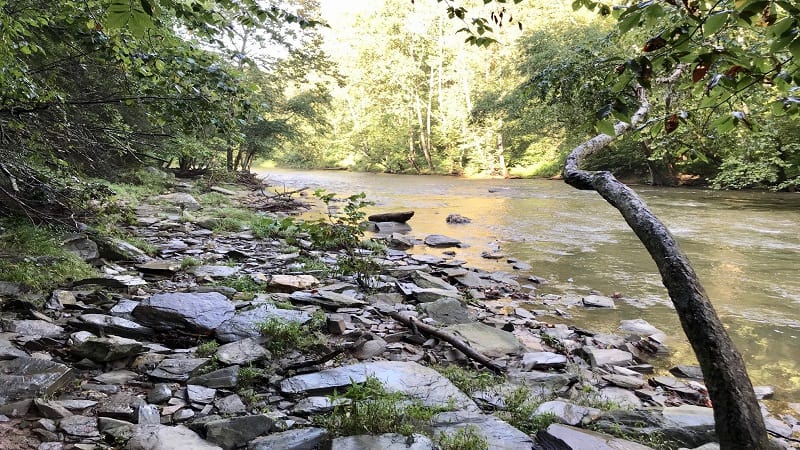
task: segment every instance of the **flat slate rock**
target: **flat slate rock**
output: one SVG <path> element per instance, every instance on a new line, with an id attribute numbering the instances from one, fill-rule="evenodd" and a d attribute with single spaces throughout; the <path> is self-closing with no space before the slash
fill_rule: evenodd
<path id="1" fill-rule="evenodd" d="M 3 330 L 7 332 L 20 334 L 28 337 L 35 336 L 55 338 L 63 335 L 65 331 L 63 327 L 43 320 L 3 320 Z"/>
<path id="2" fill-rule="evenodd" d="M 380 380 L 386 390 L 390 392 L 400 392 L 417 399 L 429 406 L 447 406 L 452 402 L 453 407 L 468 410 L 477 410 L 477 405 L 447 379 L 434 370 L 413 362 L 389 361 L 372 362 L 350 365 L 292 377 L 283 380 L 280 385 L 281 391 L 288 394 L 296 394 L 305 393 L 310 394 L 323 393 L 349 386 L 353 383 L 364 383 L 368 377 L 373 376 Z"/>
<path id="3" fill-rule="evenodd" d="M 429 317 L 440 323 L 447 325 L 451 325 L 471 322 L 473 320 L 463 302 L 455 298 L 444 297 L 432 302 L 422 303 L 420 307 Z"/>
<path id="4" fill-rule="evenodd" d="M 442 433 L 450 435 L 456 432 L 460 429 L 472 426 L 476 428 L 477 433 L 487 440 L 489 450 L 529 450 L 533 448 L 533 441 L 527 434 L 494 416 L 476 412 L 456 411 L 440 413 L 433 418 L 431 427 L 435 435 Z"/>
<path id="5" fill-rule="evenodd" d="M 302 428 L 272 434 L 252 440 L 248 445 L 247 450 L 313 450 L 329 438 L 329 434 L 327 430 L 322 428 Z"/>
<path id="6" fill-rule="evenodd" d="M 368 303 L 350 296 L 330 291 L 319 290 L 314 292 L 299 291 L 292 293 L 291 298 L 293 300 L 302 303 L 312 304 L 324 307 L 332 308 L 349 307 L 356 307 L 368 305 Z"/>
<path id="7" fill-rule="evenodd" d="M 182 425 L 175 426 L 159 425 L 139 425 L 134 428 L 132 436 L 125 446 L 125 450 L 173 450 L 180 449 L 203 450 L 222 450 L 222 448 L 212 444 L 202 439 L 198 434 Z"/>
<path id="8" fill-rule="evenodd" d="M 454 247 L 458 247 L 463 243 L 459 240 L 451 237 L 435 234 L 425 236 L 424 243 L 431 247 L 441 248 Z"/>
<path id="9" fill-rule="evenodd" d="M 512 333 L 480 323 L 475 322 L 448 326 L 444 330 L 456 335 L 467 342 L 475 350 L 489 357 L 501 357 L 510 354 L 518 353 L 523 350 L 523 346 L 516 337 Z"/>
<path id="10" fill-rule="evenodd" d="M 154 330 L 122 317 L 100 314 L 82 314 L 73 321 L 70 322 L 77 328 L 90 331 L 97 333 L 111 334 L 125 338 L 138 339 L 145 339 L 154 336 Z"/>
<path id="11" fill-rule="evenodd" d="M 590 307 L 605 308 L 615 308 L 615 304 L 613 299 L 607 297 L 596 295 L 589 295 L 582 298 L 582 302 L 584 306 Z"/>
<path id="12" fill-rule="evenodd" d="M 275 421 L 268 416 L 263 414 L 243 416 L 210 421 L 204 423 L 205 433 L 206 439 L 211 442 L 220 446 L 225 450 L 233 450 L 241 447 L 245 445 L 251 440 L 270 431 Z"/>
<path id="13" fill-rule="evenodd" d="M 627 366 L 633 363 L 633 355 L 629 352 L 616 349 L 602 349 L 588 346 L 584 346 L 582 350 L 584 354 L 586 354 L 592 367 L 613 366 Z"/>
<path id="14" fill-rule="evenodd" d="M 50 361 L 27 357 L 19 357 L 15 359 L 0 361 L 0 405 L 13 401 L 50 395 L 69 384 L 73 378 L 73 372 L 68 366 Z"/>
<path id="15" fill-rule="evenodd" d="M 192 377 L 187 380 L 187 384 L 199 385 L 211 388 L 232 388 L 237 386 L 238 382 L 238 377 L 240 366 L 234 365 L 225 368 L 206 373 L 202 375 Z"/>
<path id="16" fill-rule="evenodd" d="M 537 408 L 534 414 L 538 415 L 547 414 L 552 414 L 556 416 L 559 423 L 570 425 L 577 425 L 581 423 L 586 416 L 594 412 L 599 413 L 599 410 L 559 400 L 555 400 L 542 403 Z"/>
<path id="17" fill-rule="evenodd" d="M 633 319 L 629 320 L 621 320 L 619 329 L 625 331 L 638 335 L 644 336 L 657 335 L 665 335 L 662 331 L 643 319 Z"/>
<path id="18" fill-rule="evenodd" d="M 368 220 L 372 222 L 395 222 L 404 223 L 411 219 L 414 215 L 414 211 L 403 211 L 401 212 L 392 212 L 373 214 L 368 216 Z"/>
<path id="19" fill-rule="evenodd" d="M 275 292 L 284 292 L 289 293 L 310 288 L 320 283 L 313 275 L 296 275 L 274 274 L 268 280 L 269 290 Z"/>
<path id="20" fill-rule="evenodd" d="M 219 361 L 227 365 L 244 364 L 249 364 L 264 359 L 268 359 L 272 356 L 270 352 L 260 344 L 263 342 L 263 338 L 247 338 L 238 341 L 225 344 L 219 347 L 215 354 Z"/>
<path id="21" fill-rule="evenodd" d="M 210 362 L 210 358 L 168 358 L 159 362 L 156 368 L 147 372 L 150 376 L 161 379 L 176 381 L 187 381 L 193 373 Z"/>
<path id="22" fill-rule="evenodd" d="M 333 440 L 331 446 L 331 450 L 375 450 L 379 449 L 384 450 L 433 450 L 437 448 L 431 440 L 423 435 L 415 434 L 408 436 L 391 433 L 392 434 L 374 435 L 361 435 L 340 437 Z"/>
<path id="23" fill-rule="evenodd" d="M 234 305 L 229 299 L 220 293 L 210 292 L 208 293 L 166 293 L 156 294 L 145 300 L 136 307 L 131 315 L 143 324 L 158 330 L 169 331 L 183 331 L 189 333 L 209 334 L 221 324 L 234 316 Z"/>
<path id="24" fill-rule="evenodd" d="M 73 353 L 83 358 L 87 358 L 96 362 L 107 362 L 120 360 L 145 352 L 145 347 L 136 340 L 110 335 L 106 337 L 92 337 L 82 341 L 71 349 Z"/>
<path id="25" fill-rule="evenodd" d="M 537 435 L 537 441 L 541 444 L 543 449 L 550 450 L 583 450 L 587 449 L 598 450 L 653 450 L 652 448 L 633 442 L 617 438 L 613 436 L 560 424 L 553 424 L 548 427 L 546 431 L 540 431 Z"/>
<path id="26" fill-rule="evenodd" d="M 246 338 L 262 336 L 258 328 L 258 324 L 264 322 L 269 319 L 279 319 L 283 321 L 297 322 L 303 324 L 311 320 L 311 316 L 305 312 L 279 308 L 271 304 L 260 304 L 255 307 L 250 309 L 236 311 L 233 317 L 227 320 L 218 326 L 215 332 L 217 339 L 223 342 L 232 342 Z"/>
<path id="27" fill-rule="evenodd" d="M 225 278 L 232 276 L 239 272 L 240 268 L 222 265 L 202 265 L 195 268 L 193 272 L 196 277 Z"/>
<path id="28" fill-rule="evenodd" d="M 533 352 L 529 353 L 524 353 L 522 362 L 524 370 L 530 370 L 537 369 L 535 370 L 563 368 L 567 362 L 566 356 L 561 354 L 550 352 Z"/>

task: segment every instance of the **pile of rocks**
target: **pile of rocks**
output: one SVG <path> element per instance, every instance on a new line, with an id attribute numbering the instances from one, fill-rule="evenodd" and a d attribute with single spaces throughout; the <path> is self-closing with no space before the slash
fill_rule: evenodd
<path id="1" fill-rule="evenodd" d="M 299 273 L 300 250 L 286 253 L 286 241 L 254 239 L 249 232 L 215 234 L 204 219 L 182 223 L 176 215 L 150 216 L 143 207 L 134 233 L 159 248 L 160 259 L 125 263 L 104 263 L 105 277 L 78 282 L 74 289 L 54 291 L 43 312 L 32 308 L 12 290 L 4 305 L 0 337 L 0 441 L 4 448 L 251 449 L 314 449 L 437 448 L 429 438 L 473 425 L 493 449 L 570 448 L 649 448 L 600 431 L 621 431 L 629 435 L 658 435 L 691 448 L 714 442 L 714 419 L 697 367 L 675 367 L 676 378 L 654 374 L 650 359 L 668 352 L 663 333 L 641 320 L 622 321 L 619 335 L 601 334 L 543 320 L 555 318 L 566 303 L 558 297 L 537 295 L 538 277 L 521 280 L 512 272 L 487 272 L 471 269 L 451 255 L 410 254 L 404 250 L 416 245 L 456 246 L 460 243 L 444 236 L 429 236 L 421 240 L 399 233 L 396 226 L 381 225 L 392 232 L 380 235 L 392 248 L 374 259 L 382 268 L 366 292 L 349 277 L 319 279 L 314 273 Z M 377 378 L 388 392 L 400 392 L 429 406 L 444 408 L 420 434 L 334 437 L 313 419 L 330 411 L 343 400 L 326 396 L 370 377 Z M 389 317 L 398 312 L 456 337 L 506 370 L 505 382 L 482 391 L 464 393 L 430 366 L 434 364 L 473 364 L 462 353 L 435 337 L 421 335 Z M 287 348 L 274 356 L 275 341 L 258 326 L 269 319 L 304 324 L 324 312 L 327 344 L 314 355 Z M 505 408 L 506 395 L 522 386 L 543 400 L 534 414 L 553 414 L 558 422 L 531 437 L 491 413 Z M 267 293 L 248 295 L 212 282 L 245 275 L 262 284 Z M 797 430 L 797 420 L 766 417 L 771 432 L 789 439 Z M 573 303 L 578 307 L 605 308 L 614 306 L 613 298 L 588 295 Z M 305 249 L 306 253 L 334 266 L 341 254 Z M 183 271 L 180 261 L 190 256 L 208 263 Z M 770 388 L 758 388 L 762 397 L 772 394 Z M 174 201 L 191 205 L 185 194 Z"/>

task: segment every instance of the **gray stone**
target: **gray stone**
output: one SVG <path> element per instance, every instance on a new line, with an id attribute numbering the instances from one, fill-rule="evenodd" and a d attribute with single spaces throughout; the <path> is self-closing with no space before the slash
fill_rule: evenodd
<path id="1" fill-rule="evenodd" d="M 420 434 L 414 434 L 410 436 L 406 436 L 392 433 L 393 434 L 371 435 L 361 435 L 342 437 L 337 438 L 332 441 L 331 450 L 375 450 L 379 449 L 384 450 L 434 450 L 436 447 L 430 439 Z"/>
<path id="2" fill-rule="evenodd" d="M 477 351 L 489 357 L 500 357 L 522 351 L 523 347 L 519 341 L 512 333 L 480 323 L 468 323 L 448 326 L 444 330 L 458 336 L 464 340 Z"/>
<path id="3" fill-rule="evenodd" d="M 100 432 L 111 436 L 120 441 L 124 441 L 130 438 L 136 425 L 133 423 L 121 420 L 105 417 L 98 417 L 98 427 Z"/>
<path id="4" fill-rule="evenodd" d="M 151 403 L 158 404 L 162 403 L 168 400 L 172 397 L 172 390 L 169 384 L 163 383 L 156 383 L 153 387 L 148 393 L 147 397 L 147 401 Z"/>
<path id="5" fill-rule="evenodd" d="M 70 234 L 64 237 L 61 242 L 63 249 L 85 261 L 93 261 L 99 258 L 100 256 L 97 243 L 88 238 L 85 234 L 80 233 Z"/>
<path id="6" fill-rule="evenodd" d="M 234 305 L 224 295 L 213 292 L 211 293 L 163 293 L 154 295 L 142 302 L 133 312 L 133 316 L 142 323 L 158 330 L 169 331 L 182 331 L 195 334 L 207 334 L 213 331 L 221 324 L 234 316 Z"/>
<path id="7" fill-rule="evenodd" d="M 247 450 L 314 450 L 329 438 L 329 432 L 322 428 L 302 428 L 272 434 L 252 440 L 248 445 Z"/>
<path id="8" fill-rule="evenodd" d="M 560 354 L 549 352 L 533 352 L 529 353 L 524 353 L 522 363 L 524 370 L 542 370 L 562 368 L 566 365 L 567 361 L 566 356 Z"/>
<path id="9" fill-rule="evenodd" d="M 576 377 L 561 373 L 553 372 L 535 371 L 511 371 L 507 374 L 510 382 L 527 386 L 533 395 L 545 397 L 566 391 L 568 387 L 576 381 Z"/>
<path id="10" fill-rule="evenodd" d="M 15 359 L 19 357 L 28 357 L 28 353 L 18 348 L 8 340 L 4 339 L 0 339 L 0 360 L 8 360 Z"/>
<path id="11" fill-rule="evenodd" d="M 27 337 L 36 336 L 53 338 L 62 337 L 65 331 L 63 327 L 43 320 L 3 320 L 3 330 L 7 332 L 20 334 Z"/>
<path id="12" fill-rule="evenodd" d="M 253 439 L 268 432 L 272 427 L 274 423 L 273 419 L 265 415 L 252 415 L 212 421 L 205 423 L 206 437 L 207 440 L 220 446 L 225 450 L 232 450 L 244 445 Z"/>
<path id="13" fill-rule="evenodd" d="M 386 243 L 390 248 L 399 249 L 403 250 L 412 248 L 415 245 L 413 240 L 407 237 L 400 233 L 391 233 L 386 239 Z"/>
<path id="14" fill-rule="evenodd" d="M 99 247 L 101 257 L 109 260 L 116 261 L 120 260 L 125 261 L 132 261 L 142 263 L 152 260 L 145 252 L 131 244 L 121 239 L 113 237 L 105 237 L 97 242 Z"/>
<path id="15" fill-rule="evenodd" d="M 162 260 L 152 261 L 135 265 L 135 268 L 141 272 L 148 274 L 170 277 L 181 270 L 181 262 L 178 261 Z"/>
<path id="16" fill-rule="evenodd" d="M 357 299 L 351 296 L 330 291 L 320 290 L 311 292 L 299 291 L 292 293 L 291 299 L 296 302 L 312 304 L 324 307 L 332 308 L 349 307 L 358 307 L 368 305 L 365 301 Z"/>
<path id="17" fill-rule="evenodd" d="M 775 393 L 775 388 L 772 386 L 754 386 L 754 391 L 756 395 L 757 399 L 769 399 L 773 397 Z"/>
<path id="18" fill-rule="evenodd" d="M 352 400 L 342 397 L 334 398 L 327 396 L 310 396 L 299 401 L 294 407 L 291 414 L 300 415 L 310 415 L 326 413 L 332 411 L 337 406 L 350 404 Z"/>
<path id="19" fill-rule="evenodd" d="M 59 423 L 59 428 L 69 435 L 77 437 L 95 437 L 100 435 L 98 428 L 97 418 L 79 415 L 74 415 L 63 418 Z"/>
<path id="20" fill-rule="evenodd" d="M 131 357 L 144 352 L 145 348 L 136 340 L 115 336 L 110 336 L 106 337 L 92 337 L 81 342 L 70 350 L 78 356 L 89 359 L 96 362 L 105 362 L 114 361 Z"/>
<path id="21" fill-rule="evenodd" d="M 627 389 L 613 386 L 611 387 L 605 387 L 600 389 L 598 395 L 599 399 L 615 404 L 622 408 L 637 408 L 642 406 L 641 400 L 637 397 L 635 393 Z"/>
<path id="22" fill-rule="evenodd" d="M 615 304 L 613 299 L 607 297 L 596 295 L 589 295 L 582 298 L 582 302 L 584 306 L 590 307 L 607 308 L 615 308 Z"/>
<path id="23" fill-rule="evenodd" d="M 666 439 L 674 441 L 685 447 L 694 448 L 709 442 L 716 440 L 713 415 L 713 409 L 687 405 L 678 407 L 658 409 L 615 410 L 604 413 L 592 423 L 600 430 L 633 435 L 649 435 L 655 433 L 662 435 Z"/>
<path id="24" fill-rule="evenodd" d="M 411 219 L 414 215 L 414 211 L 403 211 L 401 212 L 391 212 L 375 214 L 368 216 L 368 220 L 372 222 L 393 222 L 404 223 Z"/>
<path id="25" fill-rule="evenodd" d="M 764 419 L 765 425 L 768 431 L 778 436 L 785 438 L 790 438 L 793 433 L 793 428 L 781 420 L 772 416 L 765 416 Z"/>
<path id="26" fill-rule="evenodd" d="M 125 370 L 120 370 L 103 373 L 92 378 L 96 381 L 105 384 L 116 384 L 121 385 L 126 384 L 135 379 L 139 377 L 139 374 L 131 371 Z"/>
<path id="27" fill-rule="evenodd" d="M 139 407 L 137 414 L 138 419 L 136 423 L 141 424 L 161 424 L 160 414 L 158 408 L 154 405 L 146 404 Z"/>
<path id="28" fill-rule="evenodd" d="M 70 322 L 78 329 L 91 331 L 95 333 L 108 334 L 133 339 L 147 339 L 153 336 L 154 330 L 127 319 L 110 315 L 96 314 L 83 314 L 75 320 Z"/>
<path id="29" fill-rule="evenodd" d="M 464 224 L 471 223 L 471 219 L 462 215 L 453 213 L 454 214 L 449 214 L 446 218 L 446 223 L 455 224 Z"/>
<path id="30" fill-rule="evenodd" d="M 555 415 L 560 423 L 568 425 L 577 425 L 581 423 L 585 417 L 593 413 L 592 408 L 576 405 L 564 401 L 556 400 L 542 403 L 537 408 L 534 415 L 551 414 Z M 594 410 L 596 413 L 600 410 Z"/>
<path id="31" fill-rule="evenodd" d="M 446 289 L 451 290 L 456 290 L 456 287 L 439 278 L 422 271 L 416 270 L 411 275 L 412 281 L 418 286 L 424 288 Z"/>
<path id="32" fill-rule="evenodd" d="M 389 235 L 407 233 L 412 230 L 408 224 L 396 222 L 373 222 L 372 225 L 374 231 L 380 235 Z"/>
<path id="33" fill-rule="evenodd" d="M 431 318 L 442 324 L 449 325 L 465 323 L 469 323 L 473 320 L 470 316 L 466 306 L 458 299 L 446 297 L 432 302 L 420 304 L 421 309 Z"/>
<path id="34" fill-rule="evenodd" d="M 177 422 L 181 422 L 189 420 L 195 416 L 194 410 L 187 408 L 182 408 L 176 412 L 172 415 L 173 421 Z"/>
<path id="35" fill-rule="evenodd" d="M 73 372 L 68 366 L 45 360 L 26 357 L 19 357 L 15 359 L 0 361 L 0 406 L 18 400 L 50 395 L 69 384 L 73 378 Z"/>
<path id="36" fill-rule="evenodd" d="M 212 388 L 232 388 L 237 386 L 240 367 L 241 366 L 235 365 L 216 370 L 202 375 L 192 377 L 187 380 L 187 383 Z"/>
<path id="37" fill-rule="evenodd" d="M 150 376 L 161 379 L 176 381 L 185 381 L 189 379 L 192 373 L 210 362 L 209 358 L 185 358 L 181 359 L 173 358 L 168 358 L 161 361 L 156 368 L 147 372 Z"/>
<path id="38" fill-rule="evenodd" d="M 203 386 L 188 384 L 186 387 L 186 393 L 187 397 L 190 402 L 204 404 L 208 404 L 213 402 L 215 398 L 217 390 L 212 388 L 208 388 Z"/>
<path id="39" fill-rule="evenodd" d="M 351 353 L 354 357 L 360 360 L 366 360 L 382 354 L 386 350 L 387 346 L 386 341 L 379 337 L 372 335 L 372 339 L 366 341 L 352 350 Z"/>
<path id="40" fill-rule="evenodd" d="M 270 359 L 272 355 L 267 349 L 259 344 L 264 340 L 261 338 L 248 338 L 238 341 L 225 344 L 218 348 L 216 355 L 217 359 L 221 362 L 228 365 L 245 364 L 249 364 L 264 359 Z"/>
<path id="41" fill-rule="evenodd" d="M 197 277 L 224 278 L 230 277 L 239 272 L 240 268 L 221 265 L 202 265 L 197 267 L 193 270 L 193 274 Z"/>
<path id="42" fill-rule="evenodd" d="M 415 300 L 420 303 L 426 303 L 438 301 L 438 300 L 448 298 L 460 301 L 462 299 L 462 295 L 456 290 L 431 288 L 415 288 L 413 291 L 413 295 Z"/>
<path id="43" fill-rule="evenodd" d="M 528 435 L 505 422 L 491 415 L 482 414 L 477 412 L 457 411 L 440 413 L 433 418 L 431 428 L 435 436 L 441 433 L 452 434 L 465 427 L 474 427 L 479 435 L 486 439 L 489 448 L 493 450 L 530 450 L 533 446 L 533 442 Z"/>
<path id="44" fill-rule="evenodd" d="M 153 197 L 155 201 L 171 204 L 179 207 L 183 210 L 192 211 L 200 210 L 202 207 L 192 195 L 184 192 L 175 192 L 177 193 L 166 194 Z"/>
<path id="45" fill-rule="evenodd" d="M 172 450 L 181 449 L 204 450 L 221 450 L 221 447 L 212 444 L 204 440 L 194 432 L 182 425 L 175 426 L 159 425 L 139 425 L 134 428 L 132 436 L 125 446 L 125 450 Z"/>
<path id="46" fill-rule="evenodd" d="M 0 281 L 0 297 L 17 297 L 25 291 L 25 287 L 20 283 L 11 282 L 5 281 Z"/>
<path id="47" fill-rule="evenodd" d="M 547 449 L 570 450 L 582 450 L 586 449 L 599 450 L 652 450 L 652 448 L 634 442 L 621 439 L 613 436 L 560 424 L 552 424 L 544 431 L 537 434 L 537 440 Z"/>
<path id="48" fill-rule="evenodd" d="M 472 400 L 459 390 L 448 380 L 432 369 L 413 362 L 389 361 L 377 361 L 368 363 L 355 364 L 287 378 L 281 382 L 280 387 L 283 392 L 290 394 L 307 393 L 311 394 L 328 392 L 348 386 L 353 382 L 364 383 L 370 375 L 376 377 L 388 392 L 400 392 L 417 399 L 429 406 L 448 406 L 451 400 L 454 407 L 476 411 L 477 407 Z"/>
<path id="49" fill-rule="evenodd" d="M 46 401 L 42 399 L 35 399 L 34 404 L 37 408 L 41 417 L 54 420 L 59 420 L 69 416 L 73 415 L 68 409 L 61 405 L 52 401 Z"/>
<path id="50" fill-rule="evenodd" d="M 223 188 L 219 186 L 212 186 L 211 185 L 210 190 L 216 192 L 226 195 L 232 196 L 236 195 L 236 192 L 228 189 Z"/>
<path id="51" fill-rule="evenodd" d="M 626 366 L 633 363 L 633 355 L 628 352 L 616 349 L 602 349 L 588 346 L 584 346 L 582 349 L 583 353 L 587 355 L 588 359 L 592 367 L 615 366 Z"/>
<path id="52" fill-rule="evenodd" d="M 639 389 L 643 387 L 646 382 L 640 377 L 612 374 L 610 375 L 604 375 L 602 378 L 612 384 L 619 387 L 629 389 Z"/>
<path id="53" fill-rule="evenodd" d="M 246 407 L 242 401 L 240 396 L 236 394 L 232 394 L 216 400 L 213 404 L 217 407 L 219 414 L 226 415 L 241 414 L 246 412 Z"/>
<path id="54" fill-rule="evenodd" d="M 630 320 L 622 320 L 620 323 L 620 329 L 634 334 L 643 336 L 658 335 L 664 335 L 663 332 L 643 319 L 634 319 Z"/>
<path id="55" fill-rule="evenodd" d="M 56 400 L 51 402 L 52 404 L 56 404 L 61 406 L 71 411 L 77 411 L 84 410 L 95 406 L 99 403 L 93 400 L 71 399 L 65 400 Z"/>
<path id="56" fill-rule="evenodd" d="M 274 318 L 284 321 L 288 321 L 297 322 L 302 324 L 308 322 L 311 318 L 309 314 L 301 311 L 282 309 L 270 304 L 260 304 L 254 308 L 238 311 L 235 314 L 232 318 L 224 322 L 217 328 L 215 333 L 217 338 L 222 342 L 233 342 L 245 338 L 262 336 L 258 328 L 258 324 Z"/>
<path id="57" fill-rule="evenodd" d="M 467 272 L 462 275 L 453 277 L 456 283 L 469 289 L 475 289 L 488 287 L 492 287 L 492 282 L 479 277 L 478 275 L 473 272 Z"/>
<path id="58" fill-rule="evenodd" d="M 138 417 L 138 409 L 142 406 L 146 404 L 144 400 L 136 396 L 129 393 L 118 393 L 108 398 L 101 402 L 97 409 L 97 416 L 114 418 L 131 422 L 136 422 Z"/>
<path id="59" fill-rule="evenodd" d="M 320 283 L 316 278 L 311 275 L 294 275 L 274 274 L 269 279 L 268 285 L 271 292 L 285 292 L 289 293 L 310 288 Z"/>
<path id="60" fill-rule="evenodd" d="M 452 247 L 457 247 L 461 245 L 461 241 L 457 239 L 449 237 L 443 235 L 433 234 L 425 237 L 424 242 L 427 245 L 431 247 L 443 248 Z"/>

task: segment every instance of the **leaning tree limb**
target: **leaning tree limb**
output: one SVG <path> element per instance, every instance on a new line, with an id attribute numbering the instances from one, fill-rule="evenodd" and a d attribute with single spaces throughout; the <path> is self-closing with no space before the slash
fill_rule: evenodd
<path id="1" fill-rule="evenodd" d="M 417 332 L 435 337 L 450 344 L 469 358 L 475 361 L 499 375 L 504 373 L 505 369 L 486 356 L 470 347 L 463 341 L 452 335 L 432 326 L 426 324 L 418 320 L 411 316 L 408 316 L 396 311 L 392 311 L 387 314 L 397 321 L 402 323 Z"/>
<path id="2" fill-rule="evenodd" d="M 632 189 L 619 181 L 608 171 L 591 172 L 580 169 L 581 162 L 589 155 L 606 147 L 616 136 L 599 134 L 572 150 L 565 163 L 564 180 L 576 189 L 596 191 L 609 203 L 617 209 L 643 244 L 655 262 L 661 274 L 663 282 L 675 307 L 683 329 L 699 361 L 714 409 L 716 431 L 722 449 L 772 449 L 757 400 L 743 360 L 726 331 L 689 261 L 667 228 Z M 615 128 L 616 135 L 624 134 L 646 117 L 650 107 L 645 90 L 639 87 L 637 91 L 640 106 L 629 123 L 616 123 Z"/>

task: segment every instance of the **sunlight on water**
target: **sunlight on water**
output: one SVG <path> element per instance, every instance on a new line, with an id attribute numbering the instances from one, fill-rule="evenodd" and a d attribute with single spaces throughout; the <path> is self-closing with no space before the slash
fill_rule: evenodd
<path id="1" fill-rule="evenodd" d="M 557 320 L 604 332 L 616 332 L 621 319 L 644 318 L 670 335 L 671 356 L 656 363 L 663 368 L 695 360 L 652 260 L 618 214 L 595 193 L 575 190 L 561 182 L 544 180 L 469 180 L 437 176 L 404 176 L 322 171 L 275 170 L 264 172 L 269 182 L 276 186 L 321 188 L 344 195 L 365 191 L 376 204 L 370 212 L 415 210 L 412 234 L 419 237 L 435 233 L 456 237 L 471 247 L 457 250 L 458 257 L 482 269 L 512 271 L 506 262 L 482 259 L 479 253 L 494 246 L 534 267 L 530 272 L 550 281 L 541 291 L 579 296 L 592 289 L 607 294 L 620 291 L 626 300 L 612 311 L 589 311 L 579 308 L 568 309 L 572 319 Z M 746 361 L 754 383 L 777 386 L 776 400 L 800 402 L 800 277 L 796 276 L 800 263 L 800 195 L 753 192 L 746 193 L 640 187 L 639 193 L 658 216 L 666 223 L 689 256 L 708 293 Z M 453 225 L 444 222 L 447 215 L 454 212 L 473 219 L 470 225 Z M 438 249 L 417 248 L 413 251 L 440 254 Z"/>

